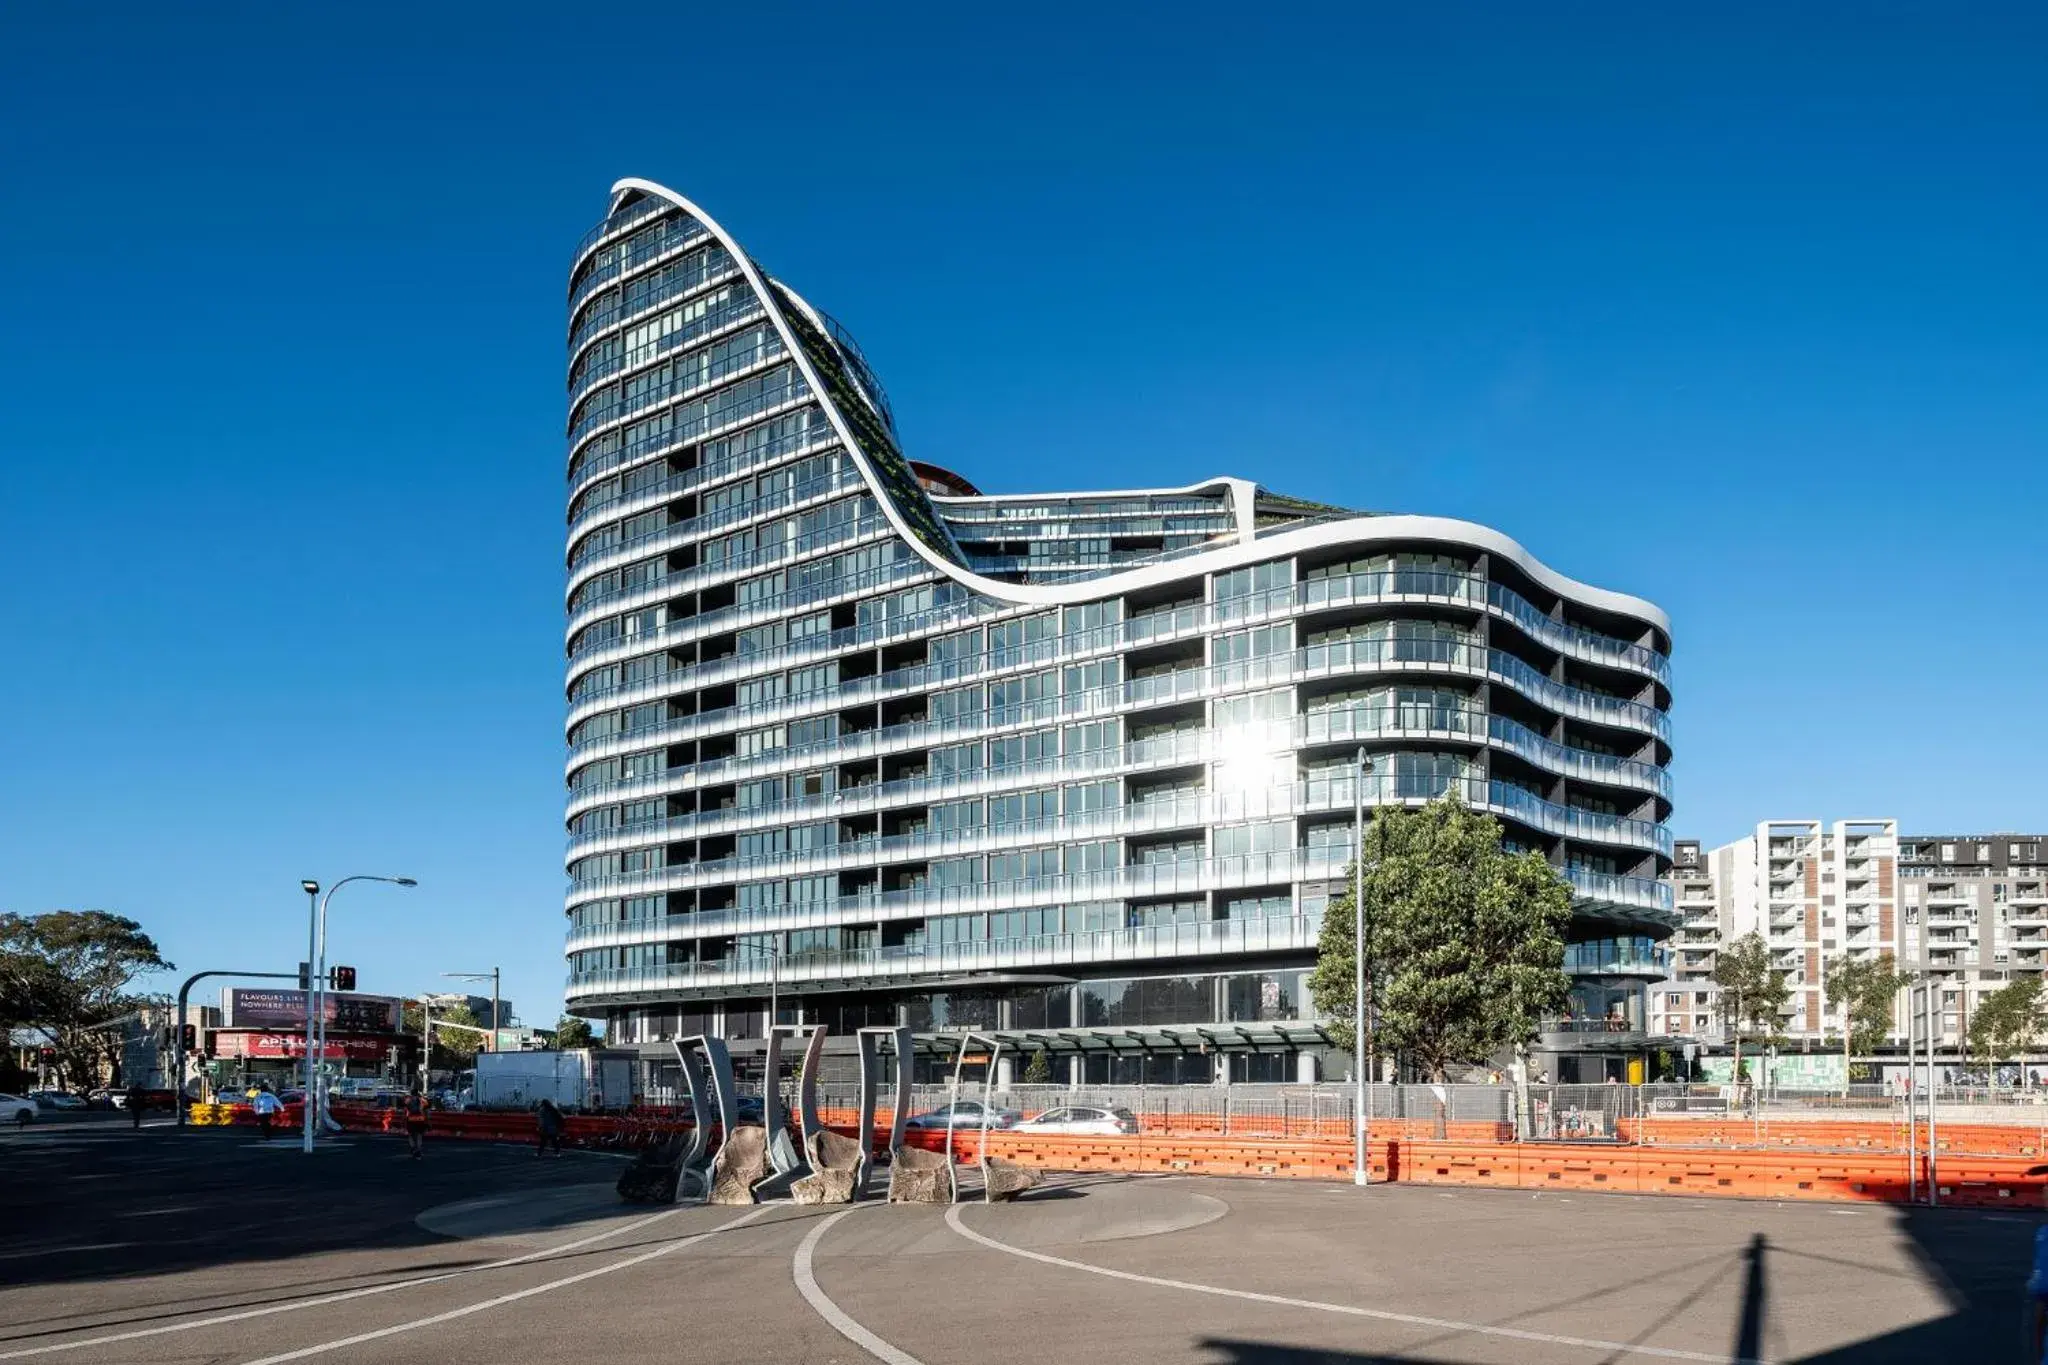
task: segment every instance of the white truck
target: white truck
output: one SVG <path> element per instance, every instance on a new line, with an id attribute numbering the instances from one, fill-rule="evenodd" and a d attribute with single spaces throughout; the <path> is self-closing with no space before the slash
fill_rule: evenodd
<path id="1" fill-rule="evenodd" d="M 590 1050 L 479 1052 L 475 1058 L 475 1106 L 482 1108 L 528 1108 L 547 1098 L 566 1111 L 588 1111 L 626 1107 L 632 1103 L 632 1064 L 630 1054 Z"/>

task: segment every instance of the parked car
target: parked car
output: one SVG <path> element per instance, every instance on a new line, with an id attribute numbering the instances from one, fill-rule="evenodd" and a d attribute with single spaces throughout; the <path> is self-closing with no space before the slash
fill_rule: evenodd
<path id="1" fill-rule="evenodd" d="M 956 1104 L 941 1107 L 921 1114 L 913 1115 L 904 1122 L 907 1129 L 980 1129 L 984 1124 L 984 1106 L 978 1101 L 961 1101 Z M 1008 1128 L 1017 1124 L 1022 1117 L 1021 1112 L 1013 1109 L 990 1108 L 987 1115 L 987 1126 L 992 1129 Z"/>
<path id="2" fill-rule="evenodd" d="M 0 1123 L 11 1123 L 19 1127 L 25 1127 L 37 1118 L 39 1107 L 35 1101 L 24 1097 L 0 1093 Z"/>
<path id="3" fill-rule="evenodd" d="M 1088 1106 L 1067 1106 L 1048 1110 L 1015 1126 L 1020 1133 L 1046 1134 L 1101 1135 L 1107 1136 L 1134 1135 L 1139 1131 L 1139 1124 L 1129 1109 Z"/>
<path id="4" fill-rule="evenodd" d="M 87 1100 L 83 1097 L 62 1091 L 52 1090 L 39 1090 L 30 1092 L 24 1097 L 34 1101 L 42 1110 L 51 1111 L 83 1110 L 89 1107 Z"/>

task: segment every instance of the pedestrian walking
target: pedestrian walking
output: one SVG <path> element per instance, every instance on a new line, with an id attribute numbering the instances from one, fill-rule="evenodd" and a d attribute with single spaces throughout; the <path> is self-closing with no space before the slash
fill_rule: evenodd
<path id="1" fill-rule="evenodd" d="M 125 1092 L 125 1106 L 130 1116 L 132 1129 L 139 1131 L 145 1102 L 143 1090 L 138 1083 L 130 1083 Z"/>
<path id="2" fill-rule="evenodd" d="M 282 1101 L 268 1089 L 257 1090 L 252 1104 L 261 1141 L 269 1142 L 274 1122 L 283 1110 Z"/>
<path id="3" fill-rule="evenodd" d="M 551 1147 L 555 1157 L 561 1156 L 561 1136 L 564 1125 L 564 1116 L 552 1100 L 543 1098 L 540 1102 L 536 1112 L 537 1126 L 537 1157 L 546 1155 Z"/>
<path id="4" fill-rule="evenodd" d="M 403 1105 L 404 1124 L 412 1159 L 419 1160 L 423 1155 L 423 1145 L 427 1124 L 427 1103 L 424 1094 L 417 1092 L 408 1092 Z"/>

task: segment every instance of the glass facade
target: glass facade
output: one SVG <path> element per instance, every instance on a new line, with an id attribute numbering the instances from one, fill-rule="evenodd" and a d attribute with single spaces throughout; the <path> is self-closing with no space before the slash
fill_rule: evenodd
<path id="1" fill-rule="evenodd" d="M 567 372 L 567 954 L 571 1010 L 614 1020 L 620 1041 L 657 1045 L 683 1027 L 760 1037 L 772 982 L 785 1019 L 908 1023 L 920 1029 L 1101 1029 L 1308 1023 L 1304 983 L 1322 913 L 1354 845 L 1355 752 L 1367 750 L 1366 804 L 1418 804 L 1450 790 L 1500 818 L 1515 846 L 1542 850 L 1579 892 L 1571 966 L 1603 1019 L 1611 977 L 1643 975 L 1670 931 L 1669 630 L 1654 606 L 1565 580 L 1483 527 L 1431 518 L 1363 516 L 1226 479 L 1174 490 L 932 497 L 910 468 L 875 371 L 841 326 L 762 273 L 737 242 L 688 202 L 643 182 L 624 182 L 572 264 Z M 1246 1079 L 1271 1059 L 1238 1058 Z"/>

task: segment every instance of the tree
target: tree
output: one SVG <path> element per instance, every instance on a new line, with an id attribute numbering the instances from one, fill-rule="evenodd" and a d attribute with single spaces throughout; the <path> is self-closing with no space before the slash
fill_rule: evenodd
<path id="1" fill-rule="evenodd" d="M 1784 972 L 1772 966 L 1769 947 L 1760 933 L 1752 932 L 1719 950 L 1712 976 L 1719 989 L 1716 1009 L 1734 1029 L 1733 1075 L 1738 1082 L 1742 1079 L 1742 1045 L 1746 1032 L 1755 1042 L 1778 1042 L 1779 1013 L 1790 994 Z"/>
<path id="2" fill-rule="evenodd" d="M 1022 1084 L 1039 1085 L 1052 1083 L 1052 1071 L 1048 1053 L 1042 1048 L 1034 1051 L 1023 1073 Z"/>
<path id="3" fill-rule="evenodd" d="M 471 1066 L 482 1041 L 482 1033 L 466 1031 L 482 1027 L 471 1010 L 464 1004 L 434 1009 L 432 1017 L 435 1026 L 429 1069 L 446 1071 Z M 417 1001 L 405 1001 L 401 1013 L 401 1028 L 409 1037 L 418 1038 L 422 1025 L 420 1007 Z M 440 1028 L 443 1023 L 467 1026 L 465 1028 Z"/>
<path id="4" fill-rule="evenodd" d="M 1372 1049 L 1405 1053 L 1433 1081 L 1442 1082 L 1450 1065 L 1482 1062 L 1504 1050 L 1524 1048 L 1541 1018 L 1561 1007 L 1571 985 L 1561 966 L 1572 901 L 1569 883 L 1536 852 L 1511 854 L 1502 847 L 1500 824 L 1449 794 L 1419 809 L 1380 808 L 1366 829 L 1364 889 L 1369 1003 L 1378 1014 Z M 1350 1050 L 1354 1002 L 1353 907 L 1349 891 L 1326 907 L 1310 994 L 1334 1041 Z"/>
<path id="5" fill-rule="evenodd" d="M 434 1036 L 437 1063 L 452 1068 L 470 1066 L 480 1047 L 483 1035 L 467 1030 L 482 1028 L 481 1023 L 465 1003 L 434 1012 L 434 1021 L 437 1026 L 444 1023 L 463 1027 L 442 1030 L 437 1027 Z"/>
<path id="6" fill-rule="evenodd" d="M 593 1033 L 588 1021 L 575 1016 L 563 1015 L 558 1021 L 554 1035 L 554 1047 L 565 1050 L 590 1047 L 593 1042 Z"/>
<path id="7" fill-rule="evenodd" d="M 130 988 L 143 976 L 173 968 L 136 920 L 96 911 L 52 911 L 33 916 L 0 914 L 0 1021 L 39 1032 L 56 1052 L 59 1071 L 74 1089 L 97 1084 L 103 1074 L 118 1083 L 122 1039 L 111 1025 L 151 1001 Z"/>
<path id="8" fill-rule="evenodd" d="M 1992 1066 L 2032 1049 L 2043 1024 L 2040 979 L 2031 977 L 2013 981 L 1982 999 L 1970 1023 L 1969 1040 L 1971 1047 Z"/>
<path id="9" fill-rule="evenodd" d="M 1844 1055 L 1844 1096 L 1848 1094 L 1850 1059 L 1855 1052 L 1871 1053 L 1884 1044 L 1891 1032 L 1896 994 L 1910 981 L 1908 976 L 1898 970 L 1889 954 L 1869 958 L 1851 959 L 1838 963 L 1828 975 L 1824 988 L 1828 1005 L 1844 1013 L 1843 1051 Z"/>

